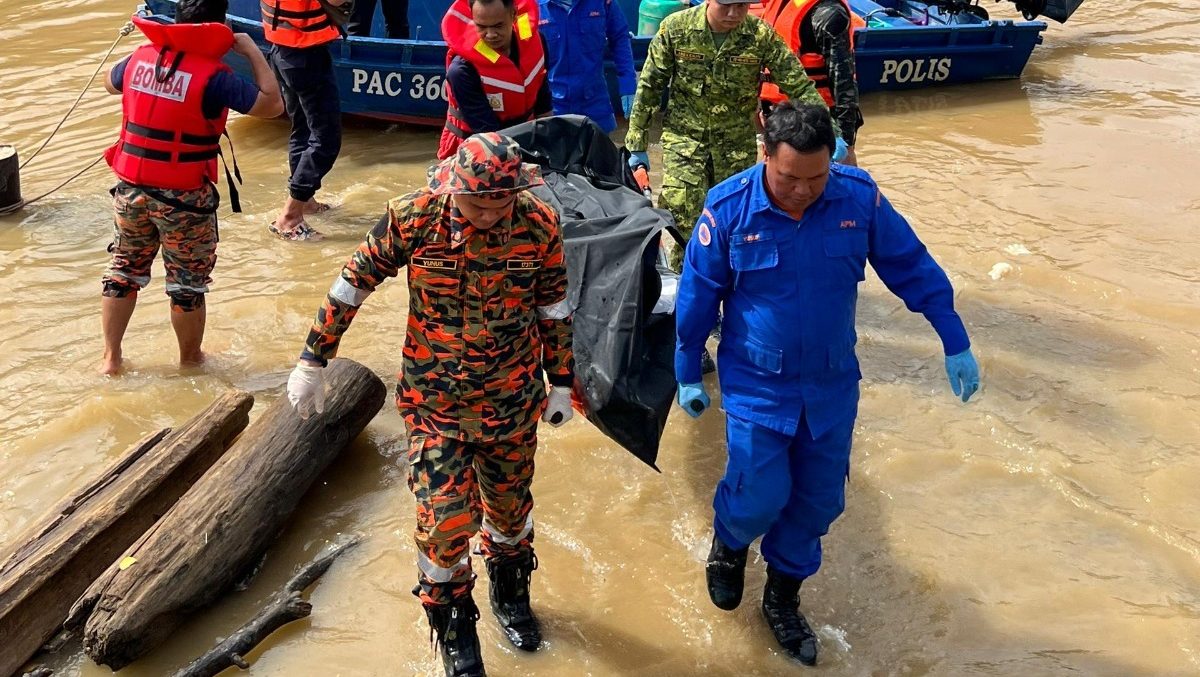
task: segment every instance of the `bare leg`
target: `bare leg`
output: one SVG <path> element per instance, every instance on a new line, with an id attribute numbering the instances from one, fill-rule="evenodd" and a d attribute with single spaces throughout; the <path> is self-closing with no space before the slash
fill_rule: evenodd
<path id="1" fill-rule="evenodd" d="M 181 366 L 197 365 L 203 362 L 205 356 L 201 349 L 206 319 L 206 305 L 194 310 L 185 312 L 175 308 L 171 309 L 171 323 L 176 335 L 179 347 L 180 362 Z"/>
<path id="2" fill-rule="evenodd" d="M 134 292 L 124 297 L 114 297 L 104 296 L 101 300 L 101 317 L 105 348 L 103 360 L 99 368 L 99 373 L 107 375 L 116 375 L 120 370 L 122 362 L 122 340 L 135 308 L 138 293 Z"/>

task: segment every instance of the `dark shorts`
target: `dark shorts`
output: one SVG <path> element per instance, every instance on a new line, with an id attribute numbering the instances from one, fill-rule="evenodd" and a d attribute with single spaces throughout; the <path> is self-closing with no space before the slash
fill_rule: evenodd
<path id="1" fill-rule="evenodd" d="M 152 263 L 161 245 L 166 275 L 166 293 L 205 294 L 215 265 L 218 237 L 216 213 L 201 213 L 184 209 L 181 205 L 195 205 L 199 210 L 215 209 L 219 198 L 214 185 L 192 191 L 157 189 L 152 191 L 158 198 L 143 188 L 120 182 L 112 191 L 114 202 L 114 241 L 109 247 L 112 257 L 103 277 L 104 282 L 135 290 L 143 288 L 149 283 Z"/>

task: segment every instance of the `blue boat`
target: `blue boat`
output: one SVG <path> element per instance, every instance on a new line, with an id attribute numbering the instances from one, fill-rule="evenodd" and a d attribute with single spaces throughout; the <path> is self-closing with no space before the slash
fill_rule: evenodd
<path id="1" fill-rule="evenodd" d="M 860 91 L 895 90 L 1019 77 L 1047 25 L 1044 21 L 990 20 L 977 0 L 848 0 L 853 11 L 867 23 L 855 33 L 856 61 Z M 411 40 L 353 37 L 331 44 L 342 107 L 347 114 L 389 121 L 441 126 L 445 120 L 446 100 L 444 85 L 446 46 L 440 39 L 440 22 L 451 0 L 421 0 L 410 3 Z M 264 38 L 260 20 L 259 0 L 230 0 L 229 17 L 234 31 L 247 33 L 266 51 L 269 47 Z M 1012 0 L 1031 20 L 1040 13 L 1064 23 L 1083 0 Z M 168 18 L 173 16 L 175 0 L 146 0 L 145 11 Z M 651 36 L 633 37 L 634 60 L 639 68 L 644 61 Z M 637 0 L 617 0 L 631 27 L 637 25 Z M 615 110 L 620 110 L 614 67 L 609 63 L 607 79 Z M 249 64 L 239 57 L 230 56 L 229 65 L 249 77 Z M 384 34 L 381 15 L 377 11 L 373 33 Z"/>

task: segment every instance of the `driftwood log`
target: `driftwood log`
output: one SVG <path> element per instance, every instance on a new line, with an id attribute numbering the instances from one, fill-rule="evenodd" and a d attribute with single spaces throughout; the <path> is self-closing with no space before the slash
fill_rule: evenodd
<path id="1" fill-rule="evenodd" d="M 357 544 L 358 540 L 354 539 L 327 551 L 302 568 L 268 603 L 266 607 L 249 622 L 205 654 L 178 672 L 172 677 L 213 677 L 229 667 L 250 668 L 244 657 L 279 627 L 308 616 L 312 610 L 311 604 L 303 599 L 301 594 L 327 571 L 334 561 L 347 550 Z"/>
<path id="2" fill-rule="evenodd" d="M 157 646 L 190 615 L 211 603 L 229 588 L 264 553 L 315 479 L 380 410 L 387 392 L 383 382 L 368 369 L 350 360 L 333 360 L 324 372 L 327 392 L 324 413 L 302 420 L 284 397 L 279 399 L 251 424 L 220 461 L 168 513 L 99 578 L 72 607 L 67 628 L 84 627 L 83 649 L 95 662 L 119 670 Z"/>
<path id="3" fill-rule="evenodd" d="M 246 427 L 253 398 L 245 392 L 231 392 L 220 397 L 208 408 L 177 429 L 159 431 L 139 441 L 94 482 L 56 507 L 15 540 L 12 548 L 0 555 L 0 677 L 14 674 L 61 627 L 72 604 L 88 586 L 186 492 L 223 454 L 236 435 Z"/>

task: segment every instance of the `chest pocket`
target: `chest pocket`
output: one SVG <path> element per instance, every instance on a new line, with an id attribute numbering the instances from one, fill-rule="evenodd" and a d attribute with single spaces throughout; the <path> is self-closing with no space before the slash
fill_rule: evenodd
<path id="1" fill-rule="evenodd" d="M 706 82 L 711 75 L 711 60 L 710 56 L 696 49 L 679 48 L 675 50 L 675 74 L 670 85 L 670 90 L 673 95 L 696 97 L 703 96 Z"/>
<path id="2" fill-rule="evenodd" d="M 448 312 L 450 303 L 460 295 L 463 266 L 461 257 L 442 251 L 432 251 L 426 250 L 411 258 L 409 264 L 409 277 L 410 291 L 416 301 L 430 313 Z"/>
<path id="3" fill-rule="evenodd" d="M 730 263 L 734 273 L 734 286 L 750 293 L 760 292 L 765 293 L 783 288 L 784 280 L 780 279 L 780 244 L 772 231 L 749 233 L 736 233 L 731 237 L 730 254 Z"/>
<path id="4" fill-rule="evenodd" d="M 865 269 L 869 248 L 867 228 L 847 228 L 823 233 L 823 246 L 826 257 L 830 260 L 831 270 L 840 277 L 846 275 L 861 283 L 865 278 Z"/>
<path id="5" fill-rule="evenodd" d="M 502 265 L 500 290 L 503 298 L 503 302 L 506 310 L 532 309 L 534 305 L 534 295 L 535 283 L 543 265 L 543 260 L 539 258 L 522 256 L 509 258 L 503 261 Z"/>

